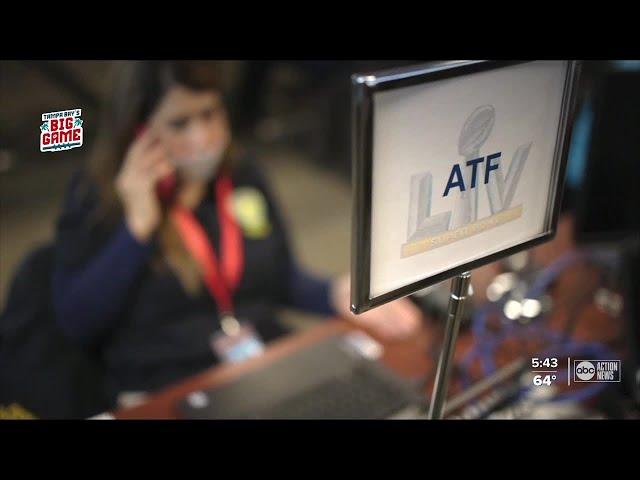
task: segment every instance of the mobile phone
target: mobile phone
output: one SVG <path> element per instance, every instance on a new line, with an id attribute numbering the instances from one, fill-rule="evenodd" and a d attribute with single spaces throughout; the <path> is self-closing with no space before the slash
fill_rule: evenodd
<path id="1" fill-rule="evenodd" d="M 156 184 L 156 193 L 163 206 L 167 206 L 173 203 L 177 192 L 178 180 L 176 173 L 171 173 L 160 179 Z M 140 137 L 145 131 L 147 127 L 146 124 L 140 124 L 136 130 L 136 139 Z"/>

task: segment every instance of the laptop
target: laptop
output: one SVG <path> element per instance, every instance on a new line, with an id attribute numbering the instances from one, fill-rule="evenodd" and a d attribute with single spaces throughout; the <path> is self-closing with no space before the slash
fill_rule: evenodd
<path id="1" fill-rule="evenodd" d="M 180 401 L 178 407 L 184 418 L 189 419 L 352 419 L 425 418 L 426 409 L 423 396 L 411 382 L 399 377 L 350 341 L 347 334 L 332 337 L 273 362 L 228 383 L 211 390 L 194 392 Z"/>

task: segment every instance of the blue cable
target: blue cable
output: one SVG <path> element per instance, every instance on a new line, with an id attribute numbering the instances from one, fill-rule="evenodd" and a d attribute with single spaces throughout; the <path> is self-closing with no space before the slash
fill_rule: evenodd
<path id="1" fill-rule="evenodd" d="M 497 310 L 495 305 L 489 304 L 479 309 L 472 318 L 471 328 L 476 340 L 476 346 L 469 351 L 462 361 L 462 380 L 465 388 L 469 387 L 470 381 L 467 372 L 471 364 L 476 357 L 480 357 L 480 361 L 484 375 L 489 375 L 496 371 L 496 367 L 493 354 L 495 349 L 503 340 L 513 335 L 517 340 L 521 340 L 522 334 L 526 333 L 529 338 L 536 334 L 549 343 L 558 343 L 556 347 L 552 347 L 543 355 L 558 357 L 574 355 L 578 353 L 589 355 L 594 359 L 603 358 L 611 358 L 612 354 L 604 345 L 598 342 L 584 343 L 562 338 L 560 334 L 541 325 L 542 317 L 537 323 L 518 328 L 511 322 L 506 323 L 502 332 L 495 333 L 487 332 L 486 328 L 487 318 L 490 313 Z M 539 298 L 556 278 L 569 267 L 590 257 L 586 252 L 578 251 L 571 251 L 563 255 L 542 271 L 527 292 L 526 298 Z M 573 401 L 577 402 L 586 400 L 601 392 L 608 384 L 595 383 L 587 387 L 557 395 L 550 401 L 557 402 Z M 522 388 L 517 398 L 521 398 L 529 393 L 532 386 Z M 559 379 L 566 379 L 564 372 L 559 375 Z M 501 319 L 506 320 L 503 313 Z"/>

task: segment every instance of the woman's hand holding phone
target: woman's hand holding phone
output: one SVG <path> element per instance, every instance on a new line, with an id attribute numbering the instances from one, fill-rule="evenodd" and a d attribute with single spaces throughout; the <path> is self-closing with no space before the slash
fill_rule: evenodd
<path id="1" fill-rule="evenodd" d="M 129 148 L 120 171 L 116 179 L 116 190 L 122 203 L 126 222 L 131 232 L 138 241 L 147 242 L 162 221 L 162 207 L 156 192 L 156 185 L 159 180 L 175 172 L 168 160 L 163 146 L 153 135 L 151 131 L 147 129 L 139 135 Z"/>

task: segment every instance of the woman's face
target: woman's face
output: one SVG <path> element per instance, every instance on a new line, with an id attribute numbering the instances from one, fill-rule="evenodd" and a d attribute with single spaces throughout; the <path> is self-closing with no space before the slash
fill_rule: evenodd
<path id="1" fill-rule="evenodd" d="M 214 173 L 231 138 L 231 133 L 226 111 L 219 93 L 211 91 L 199 91 L 176 85 L 170 89 L 156 109 L 150 120 L 150 126 L 166 148 L 170 160 L 178 170 L 188 177 L 205 180 Z"/>

